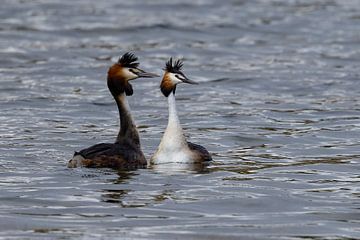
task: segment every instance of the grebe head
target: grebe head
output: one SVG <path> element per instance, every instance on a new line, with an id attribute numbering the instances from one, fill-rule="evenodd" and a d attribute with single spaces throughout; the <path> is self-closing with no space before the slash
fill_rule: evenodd
<path id="1" fill-rule="evenodd" d="M 132 53 L 128 52 L 119 58 L 118 62 L 111 66 L 108 71 L 108 86 L 111 92 L 117 94 L 120 92 L 124 92 L 128 95 L 132 95 L 133 93 L 132 87 L 129 81 L 134 80 L 138 78 L 148 78 L 159 77 L 159 75 L 152 73 L 146 72 L 138 67 L 139 65 L 138 58 Z"/>
<path id="2" fill-rule="evenodd" d="M 170 58 L 166 64 L 164 69 L 165 71 L 162 81 L 160 85 L 160 88 L 165 97 L 168 97 L 172 91 L 174 94 L 176 89 L 177 84 L 182 83 L 195 84 L 199 84 L 187 78 L 181 70 L 183 65 L 183 62 L 179 59 L 173 62 L 173 58 Z"/>

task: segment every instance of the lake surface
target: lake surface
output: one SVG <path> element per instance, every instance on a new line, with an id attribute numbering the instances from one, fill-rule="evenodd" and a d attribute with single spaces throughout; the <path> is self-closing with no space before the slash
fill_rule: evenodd
<path id="1" fill-rule="evenodd" d="M 59 1 L 36 1 L 2 0 L 0 15 L 0 239 L 7 239 L 292 239 L 360 239 L 360 2 L 356 0 L 293 0 L 289 1 L 267 0 L 217 1 L 213 0 L 135 1 Z M 126 51 L 133 51 L 138 55 L 143 69 L 161 74 L 166 60 L 171 56 L 185 59 L 184 72 L 190 78 L 199 82 L 198 86 L 184 85 L 177 88 L 177 105 L 183 127 L 190 141 L 204 145 L 213 155 L 214 160 L 208 167 L 181 169 L 145 169 L 119 172 L 109 169 L 67 169 L 65 165 L 75 151 L 100 142 L 113 142 L 118 130 L 118 115 L 116 105 L 106 87 L 107 68 Z M 158 89 L 160 78 L 133 81 L 134 95 L 128 99 L 141 135 L 144 152 L 148 158 L 156 149 L 167 123 L 167 102 Z"/>

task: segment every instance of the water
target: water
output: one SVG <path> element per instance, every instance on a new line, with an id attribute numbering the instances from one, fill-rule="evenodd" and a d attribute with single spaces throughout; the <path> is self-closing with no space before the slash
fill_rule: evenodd
<path id="1" fill-rule="evenodd" d="M 359 169 L 360 103 L 359 72 L 360 50 L 360 1 L 303 0 L 283 1 L 278 0 L 208 1 L 203 0 L 181 1 L 35 1 L 3 0 L 1 5 L 0 42 L 0 238 L 13 239 L 141 239 L 360 239 L 360 180 Z M 99 142 L 112 142 L 118 130 L 118 116 L 116 106 L 106 87 L 106 69 L 123 53 L 130 50 L 138 54 L 143 69 L 161 74 L 165 61 L 171 56 L 184 58 L 186 75 L 202 84 L 195 86 L 179 86 L 177 92 L 177 104 L 182 124 L 190 140 L 203 145 L 213 154 L 214 161 L 208 167 L 170 171 L 166 169 L 144 169 L 127 173 L 106 169 L 66 169 L 65 164 L 75 151 Z M 142 138 L 143 149 L 147 157 L 155 151 L 167 122 L 167 102 L 158 89 L 160 78 L 154 79 L 140 79 L 133 83 L 135 92 L 129 101 Z"/>

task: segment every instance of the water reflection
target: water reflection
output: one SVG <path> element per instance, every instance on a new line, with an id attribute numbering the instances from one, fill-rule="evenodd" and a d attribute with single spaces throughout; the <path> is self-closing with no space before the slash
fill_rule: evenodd
<path id="1" fill-rule="evenodd" d="M 210 162 L 207 162 L 203 163 L 190 163 L 192 164 L 176 163 L 156 164 L 151 164 L 148 168 L 158 173 L 168 175 L 186 173 L 192 174 L 190 173 L 208 173 L 209 171 L 207 167 L 211 164 Z"/>
<path id="2" fill-rule="evenodd" d="M 121 189 L 115 188 L 117 189 L 102 189 L 101 200 L 103 202 L 119 204 L 123 207 L 137 207 L 137 204 L 136 206 L 127 204 L 128 203 L 123 202 L 123 200 L 126 196 L 132 190 L 128 189 L 122 189 L 123 186 L 127 186 L 125 184 L 130 182 L 132 177 L 136 176 L 138 174 L 134 171 L 130 171 L 120 170 L 122 171 L 117 171 L 117 173 L 118 177 L 114 179 L 108 181 L 116 185 L 115 186 L 120 188 Z"/>
<path id="3" fill-rule="evenodd" d="M 114 180 L 111 180 L 112 183 L 117 184 L 121 184 L 129 182 L 130 179 L 138 174 L 138 173 L 135 172 L 137 171 L 133 171 L 119 170 L 121 171 L 116 171 L 116 172 L 118 176 L 119 177 Z"/>
<path id="4" fill-rule="evenodd" d="M 103 192 L 102 196 L 102 200 L 103 202 L 120 204 L 123 207 L 127 207 L 127 205 L 122 202 L 122 199 L 132 190 L 126 189 L 104 189 Z"/>

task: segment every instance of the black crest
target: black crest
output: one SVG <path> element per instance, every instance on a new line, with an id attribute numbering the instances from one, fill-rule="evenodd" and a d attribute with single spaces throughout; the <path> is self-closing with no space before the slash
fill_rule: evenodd
<path id="1" fill-rule="evenodd" d="M 139 65 L 138 61 L 137 63 L 138 58 L 132 53 L 130 52 L 126 52 L 120 59 L 119 57 L 118 63 L 122 65 L 124 67 L 133 68 L 137 68 Z"/>
<path id="2" fill-rule="evenodd" d="M 181 73 L 181 70 L 183 66 L 183 62 L 180 59 L 176 60 L 173 64 L 173 60 L 171 57 L 166 63 L 164 71 L 165 70 L 169 72 L 176 73 Z"/>

